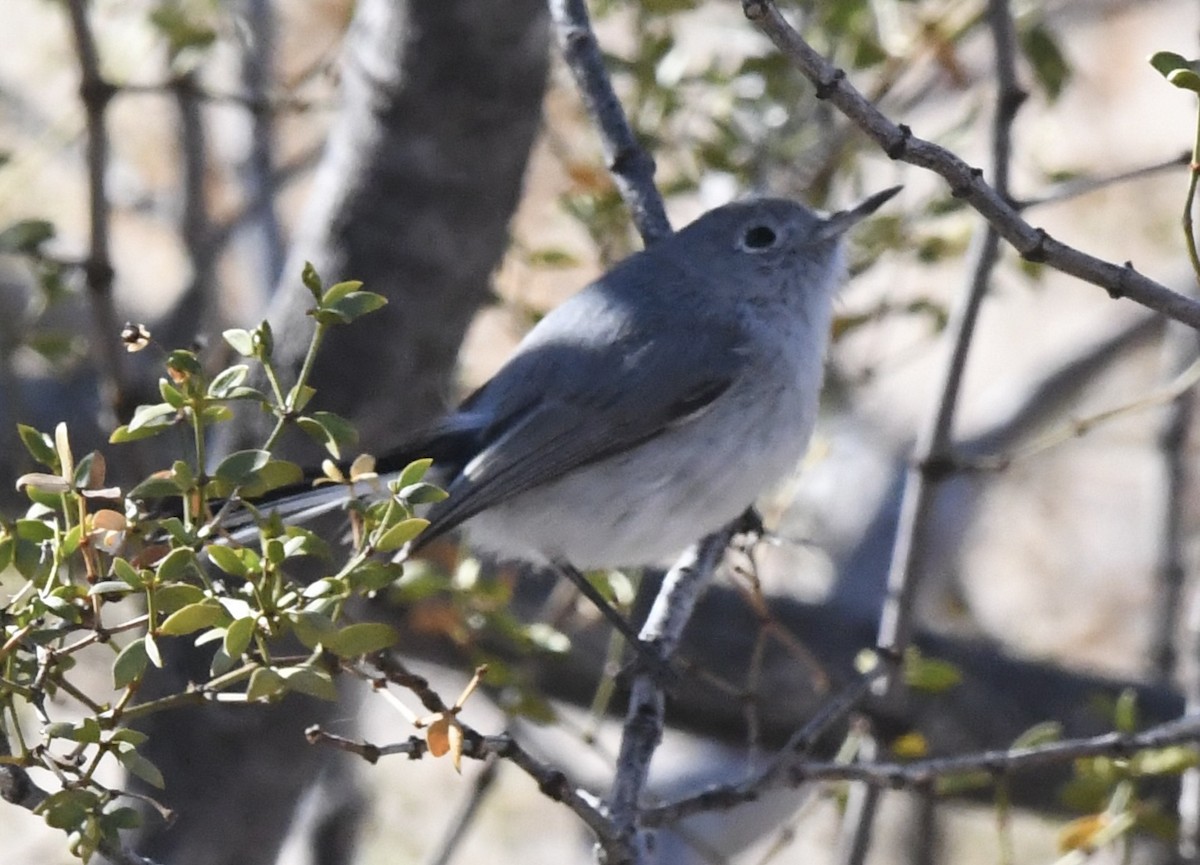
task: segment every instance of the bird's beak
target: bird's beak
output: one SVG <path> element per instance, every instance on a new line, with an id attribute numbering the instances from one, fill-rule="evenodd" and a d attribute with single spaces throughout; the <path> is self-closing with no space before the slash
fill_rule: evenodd
<path id="1" fill-rule="evenodd" d="M 872 195 L 850 209 L 837 212 L 827 218 L 819 232 L 818 240 L 827 240 L 840 236 L 867 216 L 871 214 L 900 191 L 903 187 L 898 185 Z"/>

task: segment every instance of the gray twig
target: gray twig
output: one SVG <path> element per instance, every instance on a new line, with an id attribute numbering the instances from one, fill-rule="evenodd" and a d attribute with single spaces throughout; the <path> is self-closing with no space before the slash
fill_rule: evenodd
<path id="1" fill-rule="evenodd" d="M 638 143 L 613 88 L 591 25 L 585 0 L 550 0 L 550 11 L 565 60 L 573 75 L 586 107 L 600 134 L 608 166 L 622 197 L 630 209 L 633 221 L 647 246 L 670 235 L 672 231 L 661 197 L 654 184 L 655 160 Z"/>
<path id="2" fill-rule="evenodd" d="M 963 377 L 982 302 L 986 294 L 999 253 L 1000 232 L 990 221 L 975 237 L 971 278 L 961 302 L 955 308 L 946 335 L 950 349 L 939 392 L 938 404 L 919 441 L 914 461 L 906 473 L 899 519 L 877 639 L 879 648 L 893 657 L 900 657 L 908 646 L 913 628 L 912 608 L 919 581 L 917 567 L 927 548 L 938 484 L 945 476 L 945 468 L 952 463 L 953 428 Z M 1017 52 L 1015 26 L 1008 0 L 988 0 L 988 18 L 994 46 L 997 87 L 991 130 L 991 156 L 996 195 L 1007 201 L 1012 123 L 1026 95 L 1017 82 L 1015 62 Z M 842 846 L 848 852 L 847 865 L 861 865 L 865 858 L 878 796 L 863 795 L 857 824 L 853 829 L 854 840 Z M 896 678 L 890 675 L 883 688 L 895 687 Z"/>
<path id="3" fill-rule="evenodd" d="M 1164 505 L 1160 529 L 1159 558 L 1156 568 L 1157 582 L 1155 620 L 1151 651 L 1151 674 L 1164 685 L 1173 681 L 1178 659 L 1177 634 L 1185 577 L 1185 505 L 1188 485 L 1187 444 L 1195 409 L 1195 389 L 1189 388 L 1178 394 L 1167 408 L 1159 433 L 1159 447 L 1165 476 Z M 1193 330 L 1174 325 L 1167 330 L 1165 367 L 1169 377 L 1177 376 L 1189 367 L 1197 357 L 1197 335 Z M 1189 702 L 1188 711 L 1196 711 L 1199 706 Z"/>
<path id="4" fill-rule="evenodd" d="M 629 862 L 646 862 L 645 838 L 639 836 L 640 798 L 645 789 L 651 759 L 661 740 L 664 724 L 665 702 L 662 684 L 649 672 L 638 675 L 633 684 L 617 762 L 616 774 L 608 802 L 610 814 L 618 835 L 624 842 L 619 852 Z M 657 647 L 663 659 L 669 659 L 677 649 L 696 602 L 722 557 L 735 531 L 732 525 L 703 539 L 684 553 L 667 574 L 640 633 L 643 643 Z M 624 860 L 609 853 L 608 865 Z"/>
<path id="5" fill-rule="evenodd" d="M 240 50 L 242 84 L 249 99 L 247 103 L 251 116 L 251 146 L 239 170 L 250 204 L 250 227 L 256 236 L 261 254 L 253 256 L 261 269 L 259 278 L 263 286 L 275 286 L 282 273 L 286 251 L 283 234 L 275 208 L 276 180 L 274 144 L 274 110 L 270 104 L 269 96 L 275 52 L 274 36 L 275 24 L 270 0 L 244 0 L 243 7 L 247 36 Z"/>
<path id="6" fill-rule="evenodd" d="M 110 205 L 105 181 L 109 160 L 109 140 L 106 125 L 106 111 L 115 89 L 101 74 L 98 52 L 88 16 L 86 0 L 70 0 L 67 4 L 81 75 L 79 94 L 85 108 L 90 231 L 89 252 L 84 267 L 86 283 L 95 320 L 92 346 L 104 387 L 107 405 L 122 419 L 133 409 L 125 384 L 124 363 L 119 337 L 120 329 L 117 319 L 112 293 L 114 273 L 110 252 Z"/>
<path id="7" fill-rule="evenodd" d="M 689 800 L 646 809 L 641 817 L 644 826 L 659 826 L 700 810 L 726 810 L 761 798 L 767 790 L 818 782 L 855 781 L 882 789 L 926 789 L 940 780 L 982 775 L 1000 778 L 1018 773 L 1094 757 L 1123 757 L 1139 751 L 1158 749 L 1200 741 L 1200 716 L 1173 720 L 1137 733 L 1112 732 L 1091 737 L 1067 740 L 1031 747 L 989 751 L 906 762 L 844 761 L 796 761 L 774 778 L 771 787 L 734 786 L 715 788 Z M 697 807 L 702 796 L 704 807 Z"/>
<path id="8" fill-rule="evenodd" d="M 950 151 L 914 135 L 909 127 L 893 123 L 847 81 L 844 71 L 833 66 L 811 47 L 783 17 L 772 0 L 742 0 L 745 13 L 818 89 L 818 94 L 828 100 L 878 144 L 889 157 L 932 171 L 946 180 L 953 195 L 964 200 L 993 226 L 1026 260 L 1041 263 L 1105 289 L 1113 299 L 1124 297 L 1194 327 L 1200 327 L 1200 304 L 1135 271 L 1131 261 L 1121 265 L 1102 260 L 1059 241 L 1023 220 L 1006 194 L 984 181 L 982 169 L 974 168 Z"/>

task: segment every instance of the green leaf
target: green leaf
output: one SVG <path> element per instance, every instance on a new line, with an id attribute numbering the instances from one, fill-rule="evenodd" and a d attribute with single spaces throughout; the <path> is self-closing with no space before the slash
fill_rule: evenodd
<path id="1" fill-rule="evenodd" d="M 342 658 L 354 658 L 390 647 L 398 641 L 399 635 L 393 627 L 384 623 L 371 622 L 350 625 L 337 631 L 330 642 L 326 643 L 326 647 Z"/>
<path id="2" fill-rule="evenodd" d="M 433 504 L 444 500 L 449 496 L 444 490 L 432 484 L 421 482 L 400 488 L 397 494 L 403 500 L 412 504 Z"/>
<path id="3" fill-rule="evenodd" d="M 422 481 L 433 463 L 432 458 L 422 458 L 409 463 L 401 472 L 397 478 L 395 483 L 397 490 L 412 486 Z"/>
<path id="4" fill-rule="evenodd" d="M 183 491 L 176 479 L 168 474 L 156 473 L 140 483 L 128 492 L 128 497 L 139 501 L 167 498 L 180 495 Z"/>
<path id="5" fill-rule="evenodd" d="M 227 574 L 244 578 L 250 572 L 240 553 L 229 547 L 217 544 L 206 547 L 205 551 L 214 564 Z"/>
<path id="6" fill-rule="evenodd" d="M 337 691 L 330 675 L 326 672 L 317 670 L 311 667 L 301 666 L 299 667 L 285 668 L 279 671 L 286 683 L 287 690 L 330 701 L 336 701 L 338 697 Z"/>
<path id="7" fill-rule="evenodd" d="M 322 305 L 325 306 L 334 304 L 362 287 L 363 283 L 357 280 L 350 280 L 337 283 L 326 290 L 321 297 Z"/>
<path id="8" fill-rule="evenodd" d="M 89 596 L 103 595 L 108 594 L 123 594 L 133 591 L 133 587 L 119 580 L 99 581 L 90 587 L 88 592 Z"/>
<path id="9" fill-rule="evenodd" d="M 36 462 L 49 468 L 56 472 L 60 470 L 60 465 L 53 440 L 50 436 L 24 424 L 17 424 L 19 437 L 27 450 Z"/>
<path id="10" fill-rule="evenodd" d="M 233 411 L 226 405 L 209 405 L 204 408 L 200 415 L 201 422 L 205 426 L 209 426 L 231 420 L 233 417 Z"/>
<path id="11" fill-rule="evenodd" d="M 255 477 L 250 481 L 243 484 L 241 492 L 245 498 L 257 498 L 272 490 L 287 486 L 301 483 L 304 479 L 304 471 L 298 464 L 283 460 L 272 459 L 255 473 Z"/>
<path id="12" fill-rule="evenodd" d="M 226 457 L 217 467 L 214 472 L 215 478 L 236 486 L 254 480 L 258 471 L 268 464 L 271 456 L 269 451 L 256 449 L 250 449 L 235 452 Z"/>
<path id="13" fill-rule="evenodd" d="M 1186 89 L 1200 94 L 1200 60 L 1190 61 L 1180 55 L 1173 52 L 1160 51 L 1152 55 L 1149 59 L 1149 63 L 1173 85 L 1182 89 Z"/>
<path id="14" fill-rule="evenodd" d="M 154 592 L 155 604 L 160 613 L 169 615 L 189 605 L 200 603 L 205 599 L 204 592 L 196 586 L 185 583 L 173 583 L 157 588 Z"/>
<path id="15" fill-rule="evenodd" d="M 213 599 L 206 599 L 200 602 L 189 604 L 172 613 L 159 627 L 159 633 L 172 636 L 180 636 L 213 626 L 228 617 L 223 608 Z"/>
<path id="16" fill-rule="evenodd" d="M 223 675 L 233 669 L 237 663 L 236 659 L 232 658 L 225 652 L 222 644 L 214 653 L 210 666 L 210 674 L 215 677 Z M 215 631 L 209 633 L 220 633 Z"/>
<path id="17" fill-rule="evenodd" d="M 141 815 L 136 809 L 126 806 L 119 806 L 106 811 L 102 819 L 107 831 L 117 831 L 135 829 L 141 825 Z"/>
<path id="18" fill-rule="evenodd" d="M 164 378 L 159 380 L 159 390 L 164 402 L 170 405 L 176 409 L 182 409 L 186 403 L 186 399 L 183 393 L 172 385 L 167 379 Z"/>
<path id="19" fill-rule="evenodd" d="M 36 812 L 42 815 L 48 825 L 53 828 L 65 830 L 74 830 L 84 821 L 89 813 L 100 806 L 99 796 L 90 790 L 77 788 L 68 788 L 51 793 L 37 808 Z"/>
<path id="20" fill-rule="evenodd" d="M 196 566 L 196 559 L 194 551 L 188 548 L 174 548 L 159 561 L 156 570 L 157 579 L 163 583 L 176 581 L 190 571 L 194 571 Z"/>
<path id="21" fill-rule="evenodd" d="M 322 293 L 322 283 L 320 278 L 311 262 L 306 261 L 301 274 L 301 279 L 303 284 L 310 292 L 316 300 L 320 300 Z"/>
<path id="22" fill-rule="evenodd" d="M 381 590 L 402 577 L 405 573 L 403 565 L 389 561 L 380 561 L 372 559 L 361 563 L 346 574 L 346 578 L 353 590 L 360 592 L 373 592 Z M 439 588 L 445 588 L 443 583 Z"/>
<path id="23" fill-rule="evenodd" d="M 246 698 L 251 701 L 267 699 L 271 699 L 283 693 L 286 688 L 284 679 L 273 669 L 266 667 L 258 667 L 252 674 L 247 687 Z"/>
<path id="24" fill-rule="evenodd" d="M 152 633 L 147 633 L 143 638 L 148 659 L 156 668 L 163 669 L 163 660 L 157 642 Z"/>
<path id="25" fill-rule="evenodd" d="M 1059 97 L 1071 77 L 1072 69 L 1055 36 L 1041 21 L 1025 28 L 1020 34 L 1021 48 L 1029 61 L 1035 78 L 1045 92 L 1049 101 L 1053 102 Z"/>
<path id="26" fill-rule="evenodd" d="M 938 693 L 951 689 L 961 683 L 962 675 L 956 666 L 946 661 L 924 657 L 914 649 L 910 649 L 905 655 L 903 672 L 905 682 L 912 688 L 930 693 Z"/>
<path id="27" fill-rule="evenodd" d="M 1126 733 L 1133 733 L 1139 728 L 1139 716 L 1137 704 L 1137 692 L 1131 688 L 1125 688 L 1120 693 L 1117 698 L 1114 710 L 1114 725 L 1119 732 Z"/>
<path id="28" fill-rule="evenodd" d="M 139 590 L 145 587 L 145 581 L 140 571 L 136 569 L 126 560 L 120 557 L 115 557 L 112 562 L 111 571 L 113 575 L 131 589 Z"/>
<path id="29" fill-rule="evenodd" d="M 165 426 L 171 424 L 178 410 L 168 402 L 138 406 L 126 427 L 131 434 L 148 427 Z"/>
<path id="30" fill-rule="evenodd" d="M 255 357 L 255 343 L 252 334 L 248 331 L 244 329 L 226 329 L 222 334 L 225 341 L 240 355 L 246 357 Z"/>
<path id="31" fill-rule="evenodd" d="M 208 395 L 213 398 L 220 399 L 229 398 L 233 392 L 240 388 L 247 378 L 249 373 L 249 367 L 243 364 L 239 364 L 224 369 L 213 378 L 208 388 Z"/>
<path id="32" fill-rule="evenodd" d="M 19 519 L 14 524 L 14 535 L 21 539 L 36 543 L 46 542 L 54 538 L 55 534 L 54 528 L 41 520 L 35 519 Z"/>
<path id="33" fill-rule="evenodd" d="M 25 219 L 13 223 L 0 232 L 0 253 L 32 254 L 38 252 L 41 245 L 55 236 L 55 228 L 49 221 L 37 219 Z"/>
<path id="34" fill-rule="evenodd" d="M 318 646 L 327 645 L 327 641 L 336 639 L 337 628 L 329 617 L 321 613 L 310 611 L 297 611 L 289 614 L 293 629 L 298 639 L 310 650 L 315 650 Z"/>
<path id="35" fill-rule="evenodd" d="M 1030 727 L 1014 740 L 1010 748 L 1015 749 L 1033 748 L 1059 741 L 1061 740 L 1063 733 L 1063 725 L 1057 721 L 1043 721 Z"/>
<path id="36" fill-rule="evenodd" d="M 240 658 L 246 651 L 253 637 L 256 626 L 256 619 L 252 617 L 238 618 L 226 628 L 223 644 L 224 652 L 232 658 Z"/>
<path id="37" fill-rule="evenodd" d="M 333 413 L 322 411 L 298 418 L 297 423 L 302 430 L 316 441 L 324 446 L 331 455 L 338 459 L 342 458 L 344 448 L 352 447 L 358 440 L 357 431 L 350 422 Z"/>
<path id="38" fill-rule="evenodd" d="M 165 781 L 160 771 L 152 762 L 130 746 L 126 748 L 119 749 L 116 755 L 118 761 L 133 775 L 159 789 L 165 789 Z"/>
<path id="39" fill-rule="evenodd" d="M 134 746 L 138 746 L 144 744 L 149 738 L 148 734 L 141 731 L 125 727 L 113 731 L 109 737 L 111 741 L 121 743 L 127 743 Z"/>
<path id="40" fill-rule="evenodd" d="M 113 664 L 112 668 L 114 687 L 120 689 L 128 686 L 139 679 L 144 672 L 149 659 L 144 641 L 139 638 L 129 643 L 118 655 Z"/>
<path id="41" fill-rule="evenodd" d="M 193 19 L 181 4 L 173 3 L 160 4 L 150 12 L 149 19 L 168 41 L 169 55 L 174 58 L 187 49 L 205 48 L 216 40 L 216 32 L 210 27 Z"/>
<path id="42" fill-rule="evenodd" d="M 364 315 L 382 308 L 387 302 L 386 298 L 374 292 L 354 291 L 342 297 L 332 304 L 324 306 L 318 313 L 327 311 L 333 313 L 341 323 L 349 323 Z"/>
<path id="43" fill-rule="evenodd" d="M 418 536 L 429 524 L 429 520 L 421 518 L 410 518 L 401 521 L 387 529 L 373 545 L 378 552 L 385 553 L 397 550 L 404 546 L 407 542 Z"/>

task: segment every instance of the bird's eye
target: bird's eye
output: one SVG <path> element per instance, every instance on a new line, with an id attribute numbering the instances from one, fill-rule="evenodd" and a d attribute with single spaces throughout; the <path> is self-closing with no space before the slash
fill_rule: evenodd
<path id="1" fill-rule="evenodd" d="M 744 249 L 753 252 L 762 251 L 770 248 L 775 244 L 777 237 L 775 230 L 766 225 L 758 224 L 747 228 L 743 235 L 741 244 Z"/>

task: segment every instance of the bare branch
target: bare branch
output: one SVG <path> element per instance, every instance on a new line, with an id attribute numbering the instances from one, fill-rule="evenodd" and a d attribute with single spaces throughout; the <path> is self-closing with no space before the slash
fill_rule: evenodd
<path id="1" fill-rule="evenodd" d="M 550 10 L 565 60 L 573 75 L 586 107 L 600 134 L 608 165 L 621 195 L 630 209 L 633 221 L 647 246 L 673 233 L 654 180 L 655 163 L 649 153 L 639 145 L 614 91 L 590 23 L 585 0 L 551 0 Z"/>
<path id="2" fill-rule="evenodd" d="M 826 98 L 877 143 L 889 157 L 935 172 L 948 182 L 952 194 L 970 204 L 1027 260 L 1041 263 L 1105 289 L 1113 299 L 1124 297 L 1194 327 L 1200 327 L 1200 303 L 1176 292 L 1137 272 L 1130 261 L 1121 266 L 1095 257 L 1062 243 L 1022 219 L 1007 197 L 984 180 L 982 169 L 974 168 L 948 150 L 915 136 L 909 127 L 891 122 L 846 80 L 844 71 L 833 66 L 817 53 L 783 17 L 772 0 L 742 0 L 745 13 L 817 88 L 818 98 Z"/>
<path id="3" fill-rule="evenodd" d="M 90 249 L 84 269 L 95 322 L 92 346 L 106 394 L 106 403 L 118 418 L 125 418 L 132 410 L 131 395 L 127 393 L 124 371 L 124 360 L 119 339 L 120 330 L 112 295 L 114 275 L 110 252 L 110 205 L 105 181 L 109 160 L 109 142 L 106 124 L 106 110 L 115 90 L 101 75 L 97 48 L 87 13 L 87 0 L 69 0 L 67 5 L 81 73 L 80 94 L 86 115 L 90 235 Z"/>
<path id="4" fill-rule="evenodd" d="M 1183 603 L 1183 589 L 1185 578 L 1185 540 L 1187 533 L 1185 503 L 1188 499 L 1187 442 L 1194 415 L 1196 397 L 1194 387 L 1188 387 L 1177 394 L 1167 409 L 1159 434 L 1159 447 L 1165 476 L 1163 509 L 1159 543 L 1159 560 L 1156 567 L 1157 584 L 1154 634 L 1151 649 L 1151 672 L 1161 683 L 1173 682 L 1177 662 L 1177 627 Z M 1198 337 L 1194 331 L 1175 325 L 1167 330 L 1165 365 L 1169 374 L 1177 376 L 1183 374 L 1196 362 Z"/>
<path id="5" fill-rule="evenodd" d="M 649 861 L 644 836 L 639 834 L 640 800 L 645 789 L 651 759 L 661 741 L 665 720 L 665 700 L 662 685 L 649 671 L 637 676 L 632 686 L 612 790 L 608 801 L 612 820 L 622 844 L 615 850 L 607 849 L 606 865 Z M 666 575 L 641 631 L 640 640 L 658 648 L 663 658 L 669 659 L 678 647 L 697 600 L 720 561 L 735 531 L 732 525 L 705 538 L 685 552 Z"/>
<path id="6" fill-rule="evenodd" d="M 918 445 L 914 465 L 908 470 L 878 639 L 879 646 L 897 654 L 907 647 L 912 626 L 910 613 L 916 585 L 915 568 L 925 545 L 934 499 L 933 492 L 950 457 L 954 419 L 965 366 L 981 304 L 987 290 L 998 255 L 1000 235 L 995 225 L 989 223 L 981 235 L 976 236 L 971 279 L 963 300 L 955 310 L 946 337 L 951 346 L 935 412 Z M 1016 84 L 1014 26 L 1007 0 L 989 0 L 989 17 L 994 43 L 998 86 L 992 128 L 993 173 L 998 183 L 995 194 L 1007 198 L 1012 122 L 1025 95 Z"/>
<path id="7" fill-rule="evenodd" d="M 926 789 L 941 779 L 984 774 L 996 778 L 1091 757 L 1122 757 L 1137 752 L 1200 741 L 1200 718 L 1194 716 L 1174 720 L 1138 733 L 1112 732 L 1092 737 L 1061 741 L 1033 747 L 986 751 L 979 753 L 901 763 L 864 761 L 851 763 L 835 761 L 796 762 L 772 777 L 776 786 L 797 787 L 802 784 L 826 781 L 857 781 L 878 788 L 905 789 Z M 748 783 L 741 787 L 734 785 L 713 788 L 687 800 L 645 810 L 642 820 L 645 825 L 664 825 L 692 813 L 707 810 L 723 810 L 758 799 L 770 788 Z"/>
<path id="8" fill-rule="evenodd" d="M 1000 233 L 990 222 L 975 237 L 971 279 L 946 331 L 950 351 L 940 388 L 937 406 L 918 443 L 915 459 L 906 474 L 899 519 L 880 620 L 877 645 L 894 657 L 904 653 L 912 634 L 912 608 L 919 580 L 918 565 L 927 547 L 938 485 L 951 454 L 953 427 L 963 376 L 983 299 L 986 295 L 999 254 Z M 991 130 L 992 171 L 996 185 L 995 194 L 1007 201 L 1012 128 L 1016 114 L 1026 95 L 1018 86 L 1015 67 L 1016 47 L 1015 23 L 1007 0 L 988 0 L 988 21 L 993 40 L 997 85 Z M 879 796 L 859 790 L 861 809 L 851 830 L 853 837 L 844 844 L 847 865 L 860 865 L 865 859 Z M 888 690 L 896 686 L 896 677 L 889 677 L 884 686 Z"/>

